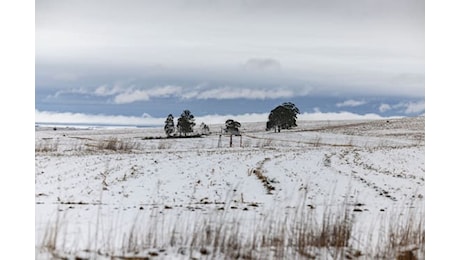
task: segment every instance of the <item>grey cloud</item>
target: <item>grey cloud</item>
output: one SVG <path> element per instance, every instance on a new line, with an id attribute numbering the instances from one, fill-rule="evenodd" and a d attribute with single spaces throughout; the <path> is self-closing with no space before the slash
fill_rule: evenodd
<path id="1" fill-rule="evenodd" d="M 51 77 L 54 78 L 52 79 L 59 81 L 76 81 L 78 79 L 78 75 L 74 73 L 59 73 Z"/>
<path id="2" fill-rule="evenodd" d="M 275 88 L 271 87 L 258 87 L 230 86 L 216 87 L 205 84 L 200 84 L 193 86 L 184 86 L 170 85 L 150 87 L 146 88 L 138 87 L 132 84 L 124 86 L 122 83 L 116 83 L 111 87 L 107 84 L 102 85 L 94 89 L 90 88 L 83 88 L 73 89 L 66 91 L 58 91 L 53 97 L 58 97 L 63 94 L 67 93 L 93 96 L 108 97 L 108 102 L 119 104 L 127 104 L 131 103 L 151 100 L 153 98 L 160 98 L 175 97 L 183 99 L 199 99 L 203 100 L 210 99 L 224 100 L 233 99 L 247 99 L 260 100 L 282 98 L 288 98 L 296 96 L 303 96 L 308 95 L 310 89 L 306 88 L 294 90 L 290 88 L 282 87 Z"/>
<path id="3" fill-rule="evenodd" d="M 272 71 L 276 71 L 281 70 L 281 64 L 278 60 L 267 58 L 253 58 L 251 59 L 250 59 L 246 62 L 244 67 L 249 70 Z"/>
<path id="4" fill-rule="evenodd" d="M 292 97 L 296 94 L 292 90 L 280 89 L 261 89 L 245 88 L 225 87 L 220 88 L 215 88 L 198 92 L 200 91 L 194 91 L 191 93 L 185 95 L 186 98 L 207 99 L 266 99 L 287 98 Z"/>
<path id="5" fill-rule="evenodd" d="M 236 1 L 211 0 L 185 1 L 123 1 L 119 0 L 75 1 L 55 1 L 41 0 L 36 3 L 36 69 L 39 75 L 36 85 L 41 86 L 51 81 L 62 81 L 74 79 L 74 85 L 88 83 L 89 75 L 101 78 L 95 85 L 122 77 L 118 72 L 133 71 L 134 78 L 142 78 L 154 85 L 175 84 L 174 80 L 181 78 L 182 85 L 193 85 L 199 82 L 214 81 L 213 86 L 238 85 L 256 89 L 271 84 L 277 86 L 283 81 L 288 91 L 296 91 L 299 85 L 315 82 L 313 88 L 325 93 L 353 91 L 377 94 L 424 95 L 424 0 L 389 0 L 385 1 L 359 0 L 348 1 L 338 0 L 312 1 L 290 0 L 282 1 L 270 0 Z M 51 80 L 42 75 L 56 75 L 55 71 L 64 66 L 83 68 L 77 78 L 57 76 Z M 172 80 L 158 81 L 165 74 Z M 100 95 L 109 94 L 104 89 L 100 89 Z M 162 68 L 156 68 L 155 64 L 162 64 Z"/>

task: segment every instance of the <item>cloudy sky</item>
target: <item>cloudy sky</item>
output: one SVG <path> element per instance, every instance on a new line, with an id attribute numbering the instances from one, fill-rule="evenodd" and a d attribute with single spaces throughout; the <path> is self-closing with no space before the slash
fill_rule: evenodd
<path id="1" fill-rule="evenodd" d="M 70 118 L 104 116 L 111 118 L 164 118 L 170 113 L 177 116 L 185 109 L 190 109 L 196 116 L 257 114 L 263 115 L 284 101 L 294 102 L 303 113 L 352 113 L 357 115 L 408 116 L 423 114 L 425 107 L 425 2 L 420 0 L 397 0 L 375 1 L 371 0 L 275 1 L 270 0 L 126 1 L 115 0 L 77 1 L 57 1 L 39 0 L 35 6 L 35 99 L 36 121 L 58 120 L 59 115 Z"/>

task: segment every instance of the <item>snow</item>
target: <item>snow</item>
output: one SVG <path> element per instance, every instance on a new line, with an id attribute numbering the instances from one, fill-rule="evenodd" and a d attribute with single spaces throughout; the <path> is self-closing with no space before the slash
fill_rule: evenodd
<path id="1" fill-rule="evenodd" d="M 57 243 L 61 251 L 82 255 L 91 250 L 125 252 L 126 238 L 133 230 L 155 226 L 158 239 L 167 245 L 171 232 L 192 234 L 197 222 L 225 223 L 226 228 L 239 230 L 240 235 L 249 239 L 253 231 L 269 220 L 279 223 L 291 221 L 301 205 L 311 207 L 314 216 L 321 217 L 327 209 L 334 210 L 347 205 L 353 212 L 354 223 L 352 236 L 357 247 L 367 239 L 379 235 L 379 224 L 393 221 L 394 216 L 407 214 L 411 210 L 424 217 L 425 193 L 424 117 L 383 120 L 313 121 L 299 121 L 296 128 L 278 133 L 265 131 L 265 122 L 244 123 L 241 128 L 242 136 L 241 148 L 239 137 L 233 137 L 234 147 L 229 147 L 229 136 L 218 136 L 222 125 L 210 125 L 211 135 L 198 138 L 170 139 L 146 139 L 145 137 L 165 136 L 162 128 L 136 128 L 86 129 L 58 127 L 57 129 L 36 127 L 35 194 L 36 258 L 48 259 L 50 253 L 42 248 L 44 238 L 54 224 L 63 227 Z M 131 144 L 133 149 L 115 151 L 99 148 L 99 144 L 112 138 Z M 160 255 L 185 259 L 178 248 L 164 248 Z M 274 190 L 270 191 L 257 176 L 257 172 L 263 173 Z M 191 249 L 190 256 L 199 258 L 200 252 Z"/>

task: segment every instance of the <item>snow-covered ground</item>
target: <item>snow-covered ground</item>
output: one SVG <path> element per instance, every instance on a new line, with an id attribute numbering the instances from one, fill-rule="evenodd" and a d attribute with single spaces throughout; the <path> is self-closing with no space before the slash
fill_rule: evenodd
<path id="1" fill-rule="evenodd" d="M 35 192 L 36 258 L 49 259 L 53 253 L 83 257 L 95 254 L 100 258 L 123 254 L 132 254 L 182 259 L 210 257 L 208 252 L 173 245 L 191 245 L 187 241 L 171 242 L 171 237 L 182 239 L 192 236 L 199 223 L 216 223 L 238 231 L 243 240 L 257 230 L 266 230 L 259 225 L 276 222 L 279 227 L 295 220 L 295 214 L 309 214 L 320 220 L 326 212 L 341 212 L 345 206 L 352 214 L 353 228 L 349 247 L 364 253 L 363 260 L 371 256 L 365 250 L 381 242 L 382 229 L 414 216 L 424 219 L 425 189 L 425 117 L 367 121 L 300 121 L 297 128 L 279 133 L 265 131 L 265 122 L 242 124 L 242 138 L 233 136 L 233 147 L 229 147 L 229 136 L 218 136 L 222 125 L 211 125 L 211 135 L 198 138 L 176 139 L 155 139 L 150 137 L 166 136 L 161 128 L 118 128 L 108 129 L 54 128 L 36 127 Z M 133 234 L 154 234 L 156 241 L 150 245 L 140 246 Z M 125 146 L 117 150 L 104 149 L 104 144 L 111 141 Z M 329 252 L 316 251 L 316 258 L 333 257 Z M 418 257 L 423 255 L 418 248 Z"/>

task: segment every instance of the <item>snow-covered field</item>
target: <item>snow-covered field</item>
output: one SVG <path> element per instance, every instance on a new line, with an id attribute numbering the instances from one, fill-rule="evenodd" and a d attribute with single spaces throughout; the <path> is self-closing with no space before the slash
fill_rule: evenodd
<path id="1" fill-rule="evenodd" d="M 93 129 L 36 127 L 35 194 L 36 258 L 70 257 L 108 259 L 116 255 L 121 259 L 135 256 L 139 259 L 213 259 L 218 258 L 291 259 L 308 257 L 320 259 L 347 258 L 370 259 L 385 251 L 389 255 L 409 251 L 419 258 L 424 258 L 424 248 L 421 244 L 405 245 L 389 253 L 382 249 L 388 243 L 390 230 L 399 230 L 413 223 L 424 225 L 425 201 L 425 117 L 396 119 L 367 121 L 300 121 L 297 128 L 279 133 L 265 132 L 265 122 L 242 124 L 242 138 L 233 136 L 233 147 L 229 147 L 229 136 L 218 137 L 222 125 L 211 125 L 211 135 L 198 138 L 176 139 L 155 139 L 150 137 L 165 136 L 162 128 L 108 128 Z M 308 254 L 300 251 L 298 225 L 305 222 L 321 226 L 326 218 L 333 218 L 343 214 L 350 223 L 351 233 L 340 252 L 318 246 L 308 249 Z M 223 239 L 219 245 L 208 242 L 210 236 Z M 233 245 L 237 255 L 227 252 Z"/>

